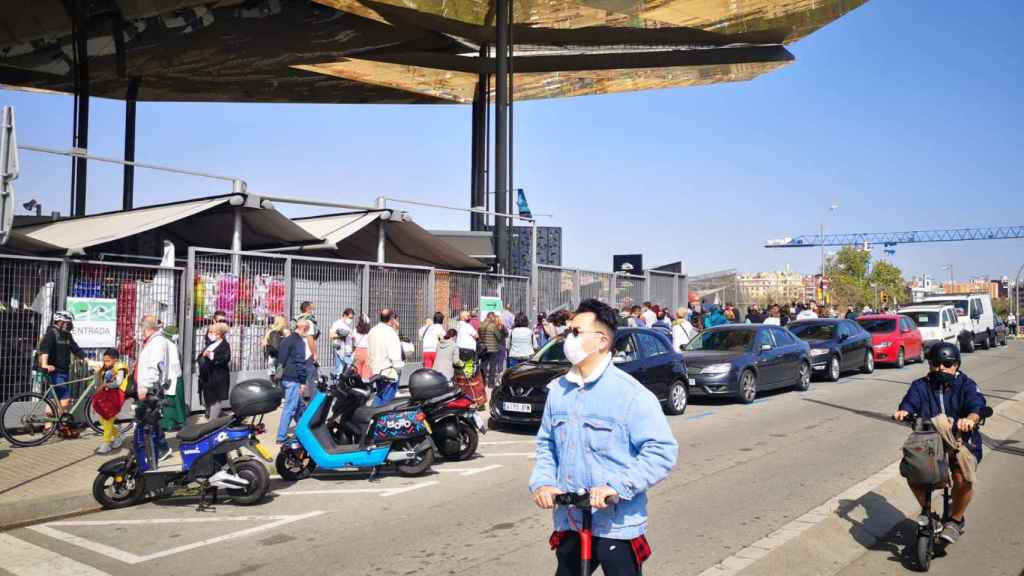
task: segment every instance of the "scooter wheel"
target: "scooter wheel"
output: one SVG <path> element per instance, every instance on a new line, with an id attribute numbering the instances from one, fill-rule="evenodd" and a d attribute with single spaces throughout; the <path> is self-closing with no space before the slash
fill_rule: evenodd
<path id="1" fill-rule="evenodd" d="M 423 474 L 429 470 L 433 464 L 435 457 L 433 449 L 430 449 L 418 454 L 414 460 L 408 460 L 403 463 L 397 464 L 397 469 L 400 474 L 404 476 L 418 476 Z M 408 449 L 412 449 L 411 444 Z"/>
<path id="2" fill-rule="evenodd" d="M 916 550 L 918 567 L 923 572 L 927 572 L 930 568 L 930 563 L 933 555 L 934 537 L 927 534 L 919 534 L 917 538 L 917 545 Z"/>
<path id="3" fill-rule="evenodd" d="M 114 474 L 100 472 L 94 480 L 92 489 L 95 500 L 105 509 L 115 509 L 124 508 L 136 504 L 142 500 L 144 487 L 141 479 L 131 475 L 124 475 L 119 478 Z"/>
<path id="4" fill-rule="evenodd" d="M 251 459 L 235 461 L 234 465 L 238 476 L 247 481 L 249 485 L 243 489 L 233 489 L 227 491 L 233 503 L 241 505 L 252 505 L 261 502 L 269 490 L 269 474 L 265 466 L 260 462 Z"/>
<path id="5" fill-rule="evenodd" d="M 459 449 L 455 452 L 448 452 L 444 453 L 445 459 L 453 461 L 462 461 L 467 460 L 475 454 L 478 446 L 479 439 L 479 435 L 476 429 L 472 426 L 464 422 L 460 422 L 457 427 L 457 431 L 459 436 Z"/>
<path id="6" fill-rule="evenodd" d="M 309 477 L 317 467 L 315 463 L 304 450 L 302 459 L 291 450 L 281 450 L 275 460 L 275 469 L 284 481 L 293 482 Z"/>

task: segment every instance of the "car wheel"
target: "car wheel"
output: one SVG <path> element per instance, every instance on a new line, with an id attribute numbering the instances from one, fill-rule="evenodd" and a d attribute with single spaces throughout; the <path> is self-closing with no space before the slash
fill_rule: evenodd
<path id="1" fill-rule="evenodd" d="M 829 381 L 834 382 L 838 381 L 841 375 L 841 365 L 839 355 L 834 355 L 830 358 L 826 374 L 826 377 Z"/>
<path id="2" fill-rule="evenodd" d="M 905 352 L 903 348 L 899 348 L 896 364 L 896 368 L 901 369 L 905 366 Z"/>
<path id="3" fill-rule="evenodd" d="M 861 369 L 861 372 L 865 374 L 872 374 L 875 368 L 874 361 L 873 352 L 869 349 L 866 354 L 865 360 L 864 364 Z"/>
<path id="4" fill-rule="evenodd" d="M 669 389 L 665 412 L 670 415 L 680 415 L 684 413 L 688 404 L 688 391 L 686 383 L 676 381 Z"/>
<path id="5" fill-rule="evenodd" d="M 745 370 L 739 377 L 739 389 L 737 393 L 738 400 L 743 404 L 751 404 L 756 397 L 757 391 L 757 387 L 756 376 L 752 370 Z"/>
<path id="6" fill-rule="evenodd" d="M 984 337 L 984 339 L 982 343 L 982 349 L 987 350 L 991 348 L 992 346 L 991 339 L 991 335 L 987 332 Z"/>
<path id="7" fill-rule="evenodd" d="M 926 359 L 924 349 L 922 345 L 919 350 L 919 354 L 917 358 L 917 362 L 920 363 L 924 363 Z"/>
<path id="8" fill-rule="evenodd" d="M 976 344 L 973 333 L 967 336 L 965 342 L 961 346 L 962 351 L 968 353 L 974 353 L 976 349 Z"/>
<path id="9" fill-rule="evenodd" d="M 811 370 L 809 364 L 805 361 L 801 361 L 797 382 L 795 386 L 795 389 L 802 392 L 808 391 L 811 386 Z"/>

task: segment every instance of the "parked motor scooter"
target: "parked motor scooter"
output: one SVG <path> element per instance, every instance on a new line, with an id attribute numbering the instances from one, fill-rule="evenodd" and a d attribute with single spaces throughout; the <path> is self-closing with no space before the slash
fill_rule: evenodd
<path id="1" fill-rule="evenodd" d="M 260 443 L 256 435 L 263 432 L 262 414 L 278 409 L 282 400 L 282 391 L 267 380 L 251 380 L 238 383 L 231 391 L 229 399 L 233 414 L 198 424 L 186 425 L 178 434 L 181 465 L 160 466 L 156 440 L 165 391 L 159 390 L 136 403 L 135 427 L 131 449 L 127 455 L 110 460 L 102 465 L 93 483 L 93 496 L 103 508 L 112 509 L 134 505 L 149 497 L 166 496 L 190 485 L 197 485 L 200 490 L 200 507 L 207 506 L 207 497 L 215 504 L 219 488 L 225 489 L 232 502 L 241 505 L 255 504 L 263 500 L 269 489 L 270 478 L 265 465 L 252 456 L 272 461 L 269 451 Z M 243 449 L 253 454 L 243 456 Z"/>
<path id="2" fill-rule="evenodd" d="M 410 405 L 408 399 L 398 399 L 381 406 L 365 406 L 373 393 L 362 387 L 350 385 L 350 378 L 340 378 L 333 382 L 321 381 L 316 392 L 297 423 L 294 435 L 282 445 L 276 461 L 277 471 L 285 481 L 294 481 L 307 477 L 317 468 L 329 469 L 364 468 L 375 470 L 384 465 L 393 465 L 401 475 L 418 476 L 429 470 L 434 461 L 435 447 L 426 415 L 418 405 Z M 366 383 L 372 390 L 376 387 L 379 376 Z"/>
<path id="3" fill-rule="evenodd" d="M 434 370 L 424 368 L 414 372 L 409 379 L 410 404 L 417 404 L 422 407 L 432 428 L 432 435 L 441 455 L 447 460 L 460 461 L 469 459 L 476 453 L 480 434 L 485 434 L 487 430 L 482 418 L 469 397 L 458 387 L 452 388 L 443 374 Z"/>

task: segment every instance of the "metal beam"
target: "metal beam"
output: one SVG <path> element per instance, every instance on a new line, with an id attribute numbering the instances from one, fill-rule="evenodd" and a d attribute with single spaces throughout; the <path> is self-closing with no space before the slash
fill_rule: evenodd
<path id="1" fill-rule="evenodd" d="M 89 4 L 88 0 L 73 0 L 73 15 L 74 27 L 73 40 L 75 51 L 74 71 L 76 82 L 75 114 L 76 122 L 73 147 L 87 151 L 88 141 L 90 86 L 90 79 L 88 61 L 88 26 Z M 73 166 L 72 179 L 74 183 L 72 216 L 84 216 L 86 212 L 87 176 L 87 159 L 83 157 L 75 157 Z"/>
<path id="2" fill-rule="evenodd" d="M 790 248 L 828 246 L 850 246 L 875 245 L 892 246 L 900 244 L 981 240 L 1011 239 L 1024 238 L 1024 226 L 1003 226 L 997 227 L 920 230 L 897 232 L 826 234 L 812 234 L 766 241 L 765 248 Z"/>
<path id="3" fill-rule="evenodd" d="M 124 159 L 126 163 L 123 168 L 123 210 L 132 210 L 134 202 L 134 164 L 135 157 L 136 141 L 136 133 L 137 95 L 140 82 L 139 78 L 132 78 L 130 82 L 125 107 Z"/>
<path id="4" fill-rule="evenodd" d="M 472 109 L 471 184 L 471 207 L 484 206 L 486 202 L 487 186 L 486 175 L 487 151 L 487 139 L 486 126 L 488 111 L 487 86 L 488 80 L 488 74 L 480 74 L 474 95 Z M 481 231 L 485 229 L 486 221 L 486 215 L 477 213 L 471 214 L 471 231 Z M 481 57 L 486 53 L 486 47 L 480 47 Z"/>
<path id="5" fill-rule="evenodd" d="M 508 117 L 508 48 L 509 0 L 495 0 L 496 20 L 496 84 L 495 107 L 495 169 L 494 173 L 495 213 L 507 213 Z M 506 273 L 508 269 L 509 226 L 504 218 L 496 217 L 494 227 L 495 253 L 497 257 L 499 272 Z"/>

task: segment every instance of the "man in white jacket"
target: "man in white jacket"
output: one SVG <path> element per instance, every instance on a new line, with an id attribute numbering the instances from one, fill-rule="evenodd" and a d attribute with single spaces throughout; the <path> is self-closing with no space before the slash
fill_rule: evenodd
<path id="1" fill-rule="evenodd" d="M 140 326 L 142 331 L 143 343 L 137 362 L 134 376 L 139 400 L 145 400 L 150 393 L 155 393 L 163 387 L 165 396 L 173 396 L 176 392 L 174 384 L 181 375 L 180 359 L 175 345 L 162 332 L 158 318 L 151 314 L 143 317 Z M 160 460 L 168 458 L 171 453 L 161 428 L 157 426 L 155 431 Z"/>
<path id="2" fill-rule="evenodd" d="M 404 367 L 404 361 L 402 357 L 402 344 L 398 334 L 391 325 L 393 314 L 390 309 L 385 308 L 380 311 L 380 323 L 370 330 L 368 336 L 369 359 L 372 373 L 383 377 L 384 381 L 377 384 L 377 396 L 374 400 L 373 405 L 377 406 L 385 404 L 394 399 L 397 393 L 400 374 L 399 370 Z"/>

